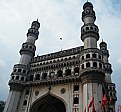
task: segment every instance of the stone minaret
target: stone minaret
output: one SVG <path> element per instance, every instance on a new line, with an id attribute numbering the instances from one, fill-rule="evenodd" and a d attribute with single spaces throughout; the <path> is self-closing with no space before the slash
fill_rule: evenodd
<path id="1" fill-rule="evenodd" d="M 40 23 L 37 21 L 33 21 L 31 27 L 28 31 L 27 36 L 27 40 L 26 42 L 22 44 L 22 47 L 20 51 L 21 57 L 19 63 L 19 64 L 14 65 L 13 71 L 11 75 L 11 78 L 9 82 L 10 89 L 8 98 L 6 104 L 4 111 L 5 112 L 18 112 L 18 106 L 20 102 L 21 95 L 23 91 L 23 85 L 27 80 L 27 76 L 29 69 L 29 65 L 32 58 L 34 57 L 36 48 L 35 43 L 35 42 L 38 38 L 39 32 L 38 30 L 40 26 Z"/>
<path id="2" fill-rule="evenodd" d="M 94 97 L 94 103 L 96 112 L 98 112 L 100 108 L 100 103 L 102 99 L 103 95 L 102 83 L 104 79 L 105 74 L 104 73 L 103 68 L 104 70 L 103 61 L 102 53 L 97 47 L 97 42 L 99 39 L 99 31 L 98 26 L 96 26 L 94 22 L 95 22 L 96 19 L 95 12 L 93 9 L 93 5 L 89 2 L 86 2 L 83 7 L 82 18 L 82 22 L 83 20 L 84 24 L 81 28 L 81 39 L 84 43 L 84 49 L 81 53 L 81 72 L 83 72 L 81 76 L 82 77 L 83 91 L 83 111 L 84 109 L 84 108 L 88 109 L 88 106 L 93 97 Z M 89 111 L 91 111 L 90 109 Z"/>
<path id="3" fill-rule="evenodd" d="M 107 50 L 107 46 L 106 42 L 103 42 L 103 40 L 100 44 L 100 50 L 102 51 L 103 55 L 104 68 L 105 74 L 105 80 L 107 88 L 107 92 L 106 93 L 109 99 L 109 109 L 110 111 L 114 111 L 115 109 L 115 104 L 117 100 L 116 92 L 116 88 L 114 83 L 112 83 L 111 76 L 112 72 L 112 68 L 110 63 L 109 62 L 109 58 L 108 60 L 109 56 L 109 51 Z"/>
<path id="4" fill-rule="evenodd" d="M 102 41 L 100 44 L 100 50 L 102 51 L 103 55 L 103 60 L 105 67 L 105 78 L 106 82 L 111 82 L 111 72 L 112 74 L 111 64 L 110 64 L 108 59 L 109 57 L 109 51 L 107 49 L 107 44 L 106 43 Z"/>

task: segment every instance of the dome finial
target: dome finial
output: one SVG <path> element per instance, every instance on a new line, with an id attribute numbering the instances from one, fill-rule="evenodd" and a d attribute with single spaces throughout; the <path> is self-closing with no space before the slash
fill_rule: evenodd
<path id="1" fill-rule="evenodd" d="M 102 37 L 102 41 L 103 43 L 103 39 Z"/>

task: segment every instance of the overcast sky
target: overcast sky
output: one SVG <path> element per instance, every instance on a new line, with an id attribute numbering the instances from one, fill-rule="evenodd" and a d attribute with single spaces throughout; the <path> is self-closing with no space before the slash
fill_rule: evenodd
<path id="1" fill-rule="evenodd" d="M 6 100 L 7 98 L 9 87 L 7 86 L 14 64 L 18 63 L 20 58 L 19 51 L 23 42 L 25 43 L 27 30 L 30 28 L 32 21 L 37 20 L 37 17 L 41 25 L 39 38 L 36 42 L 37 50 L 35 55 L 39 55 L 57 51 L 61 49 L 66 49 L 74 47 L 83 45 L 83 44 L 80 38 L 80 29 L 83 24 L 82 19 L 81 21 L 81 16 L 83 5 L 87 0 L 0 0 L 0 56 L 0 100 Z M 112 65 L 113 72 L 112 75 L 112 80 L 116 85 L 118 100 L 117 105 L 121 104 L 121 88 L 120 90 L 121 84 L 121 0 L 88 0 L 93 3 L 94 9 L 96 13 L 96 20 L 95 24 L 98 25 L 100 32 L 100 39 L 98 45 L 102 39 L 107 42 L 110 55 L 110 62 Z M 63 41 L 59 40 L 59 38 L 63 38 Z"/>

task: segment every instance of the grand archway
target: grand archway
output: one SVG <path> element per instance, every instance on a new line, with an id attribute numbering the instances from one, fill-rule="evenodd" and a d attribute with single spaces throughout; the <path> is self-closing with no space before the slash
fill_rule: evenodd
<path id="1" fill-rule="evenodd" d="M 66 112 L 66 109 L 64 103 L 59 99 L 49 94 L 45 96 L 34 103 L 31 108 L 30 112 Z"/>

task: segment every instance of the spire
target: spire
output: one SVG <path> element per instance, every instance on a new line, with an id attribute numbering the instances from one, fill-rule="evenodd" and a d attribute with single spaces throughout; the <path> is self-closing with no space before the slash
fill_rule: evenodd
<path id="1" fill-rule="evenodd" d="M 38 22 L 38 18 L 37 21 L 33 21 L 31 25 L 31 29 L 30 27 L 27 34 L 27 38 L 26 42 L 22 44 L 22 49 L 21 47 L 20 54 L 22 55 L 20 59 L 19 63 L 22 64 L 26 65 L 29 64 L 29 63 L 31 59 L 35 54 L 36 49 L 35 42 L 38 38 L 39 33 L 38 29 L 39 31 L 40 23 Z"/>
<path id="2" fill-rule="evenodd" d="M 33 36 L 37 38 L 35 39 L 38 39 L 39 31 L 38 31 L 40 27 L 40 23 L 38 22 L 38 18 L 37 21 L 33 21 L 31 25 L 31 28 L 28 30 L 27 37 L 29 36 Z"/>
<path id="3" fill-rule="evenodd" d="M 96 20 L 95 11 L 94 12 L 92 3 L 88 2 L 87 2 L 83 5 L 83 9 L 84 11 L 82 13 L 82 21 L 85 22 L 85 18 L 90 17 L 94 20 L 91 22 L 94 22 Z"/>
<path id="4" fill-rule="evenodd" d="M 84 24 L 81 29 L 81 39 L 84 43 L 84 49 L 89 48 L 97 48 L 97 42 L 99 39 L 99 35 L 98 31 L 99 33 L 98 25 L 97 27 L 94 23 L 96 19 L 95 12 L 93 9 L 93 7 L 92 3 L 91 3 L 87 1 L 83 6 L 82 19 L 82 20 L 84 23 Z"/>
<path id="5" fill-rule="evenodd" d="M 103 38 L 102 41 L 100 44 L 100 49 L 103 50 L 107 50 L 107 43 L 103 41 Z"/>

